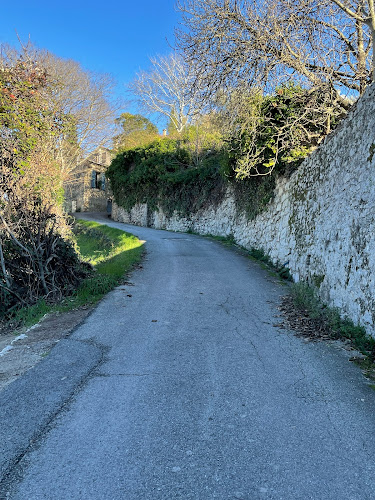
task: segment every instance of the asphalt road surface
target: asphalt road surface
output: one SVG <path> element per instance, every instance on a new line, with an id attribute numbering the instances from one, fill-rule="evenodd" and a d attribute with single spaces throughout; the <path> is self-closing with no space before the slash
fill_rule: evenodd
<path id="1" fill-rule="evenodd" d="M 147 253 L 142 269 L 136 270 L 129 279 L 133 283 L 119 287 L 107 296 L 69 339 L 62 340 L 41 363 L 7 387 L 0 395 L 0 447 L 1 499 L 28 500 L 48 499 L 52 500 L 287 499 L 375 499 L 375 393 L 367 384 L 359 369 L 348 361 L 349 353 L 333 345 L 307 342 L 277 327 L 277 302 L 286 289 L 251 260 L 218 243 L 197 236 L 129 226 L 101 218 L 101 222 L 130 231 L 146 241 Z"/>

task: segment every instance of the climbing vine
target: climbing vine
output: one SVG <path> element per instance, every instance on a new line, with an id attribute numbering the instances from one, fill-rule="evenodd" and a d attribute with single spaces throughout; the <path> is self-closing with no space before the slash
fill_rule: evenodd
<path id="1" fill-rule="evenodd" d="M 160 206 L 168 216 L 176 211 L 181 215 L 195 212 L 206 205 L 221 201 L 225 191 L 224 187 L 225 183 L 221 173 L 221 162 L 225 161 L 225 157 L 216 152 L 206 156 L 198 166 L 193 163 L 190 151 L 178 140 L 166 138 L 157 140 L 146 146 L 122 152 L 116 156 L 107 172 L 116 202 L 121 206 L 128 210 L 138 203 L 148 203 L 151 210 L 155 210 Z"/>

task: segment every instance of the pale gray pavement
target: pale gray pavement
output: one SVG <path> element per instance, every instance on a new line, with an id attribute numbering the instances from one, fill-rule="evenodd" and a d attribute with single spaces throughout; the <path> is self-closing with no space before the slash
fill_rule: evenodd
<path id="1" fill-rule="evenodd" d="M 29 500 L 48 499 L 52 500 L 287 499 L 375 499 L 375 393 L 367 385 L 359 369 L 348 361 L 349 353 L 332 345 L 308 343 L 276 327 L 278 299 L 286 290 L 249 259 L 215 242 L 192 235 L 171 233 L 110 222 L 102 218 L 103 222 L 130 231 L 147 241 L 147 256 L 142 269 L 135 271 L 130 279 L 134 286 L 122 286 L 109 294 L 69 339 L 61 341 L 45 360 L 0 393 L 0 440 L 2 448 L 0 470 L 6 476 L 1 485 L 0 499 Z"/>

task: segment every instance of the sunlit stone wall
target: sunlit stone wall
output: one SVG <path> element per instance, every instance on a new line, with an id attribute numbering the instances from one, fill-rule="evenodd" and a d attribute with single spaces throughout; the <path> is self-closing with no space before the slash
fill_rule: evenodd
<path id="1" fill-rule="evenodd" d="M 371 85 L 341 124 L 289 179 L 281 179 L 277 182 L 274 198 L 266 210 L 251 221 L 238 212 L 230 188 L 221 204 L 183 218 L 176 216 L 166 217 L 162 210 L 149 212 L 147 205 L 138 205 L 129 212 L 114 205 L 113 219 L 129 223 L 176 231 L 191 230 L 200 234 L 233 235 L 236 242 L 246 248 L 262 248 L 275 263 L 285 264 L 289 269 L 295 281 L 305 280 L 315 284 L 319 289 L 321 297 L 329 305 L 337 307 L 355 322 L 363 325 L 369 333 L 375 336 L 375 85 Z"/>

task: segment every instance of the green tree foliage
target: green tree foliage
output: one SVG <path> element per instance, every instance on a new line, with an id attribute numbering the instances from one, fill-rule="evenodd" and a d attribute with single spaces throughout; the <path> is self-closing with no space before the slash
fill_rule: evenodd
<path id="1" fill-rule="evenodd" d="M 203 164 L 207 156 L 211 156 L 222 151 L 223 145 L 223 134 L 221 129 L 220 118 L 217 112 L 212 112 L 200 116 L 195 120 L 194 124 L 187 125 L 180 134 L 171 123 L 168 125 L 169 137 L 178 140 L 188 151 L 191 159 L 192 165 L 198 167 Z"/>
<path id="2" fill-rule="evenodd" d="M 121 128 L 121 133 L 116 136 L 113 141 L 115 149 L 119 151 L 126 150 L 145 145 L 155 140 L 158 136 L 158 128 L 147 118 L 139 114 L 133 114 L 126 112 L 127 113 L 122 113 L 116 122 Z"/>

